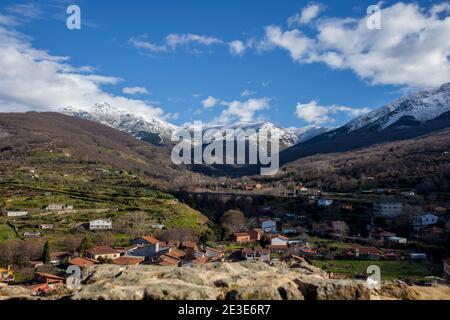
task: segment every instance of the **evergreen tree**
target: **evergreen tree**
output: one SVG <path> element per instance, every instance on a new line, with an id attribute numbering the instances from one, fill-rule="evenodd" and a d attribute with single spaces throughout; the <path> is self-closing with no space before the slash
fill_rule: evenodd
<path id="1" fill-rule="evenodd" d="M 46 264 L 50 263 L 51 259 L 50 250 L 50 246 L 48 241 L 46 241 L 44 247 L 43 251 L 43 255 L 42 259 L 44 264 Z"/>
<path id="2" fill-rule="evenodd" d="M 82 241 L 78 250 L 79 254 L 82 255 L 86 252 L 85 251 L 91 247 L 91 245 L 88 239 L 86 238 L 88 237 L 84 237 L 82 240 Z"/>

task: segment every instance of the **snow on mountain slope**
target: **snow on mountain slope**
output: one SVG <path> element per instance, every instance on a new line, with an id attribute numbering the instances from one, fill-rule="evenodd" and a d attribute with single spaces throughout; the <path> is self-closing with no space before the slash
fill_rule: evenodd
<path id="1" fill-rule="evenodd" d="M 372 125 L 376 125 L 379 130 L 383 130 L 392 125 L 403 117 L 411 117 L 417 121 L 422 123 L 436 118 L 446 112 L 450 111 L 450 82 L 443 85 L 438 89 L 422 91 L 408 95 L 393 102 L 381 108 L 368 113 L 368 114 L 355 118 L 344 126 L 348 132 L 354 131 Z"/>
<path id="2" fill-rule="evenodd" d="M 70 107 L 65 108 L 62 113 L 97 122 L 114 128 L 129 134 L 137 138 L 142 139 L 144 134 L 152 134 L 160 138 L 159 143 L 170 139 L 172 132 L 179 128 L 156 117 L 149 119 L 145 119 L 141 116 L 125 112 L 123 112 L 116 108 L 111 106 L 107 103 L 102 103 L 100 104 L 95 104 L 90 110 L 86 110 Z"/>
<path id="3" fill-rule="evenodd" d="M 226 125 L 214 126 L 203 128 L 203 144 L 211 143 L 214 140 L 233 140 L 235 134 L 238 140 L 245 140 L 256 141 L 259 133 L 266 131 L 271 133 L 272 136 L 278 139 L 282 148 L 291 146 L 310 139 L 319 134 L 326 132 L 328 129 L 321 127 L 313 126 L 309 126 L 302 128 L 283 128 L 270 122 L 257 122 L 253 123 L 242 123 L 231 125 Z M 193 126 L 187 128 L 188 130 L 193 131 Z"/>
<path id="4" fill-rule="evenodd" d="M 129 134 L 137 138 L 151 142 L 158 143 L 167 143 L 171 141 L 172 134 L 184 129 L 193 132 L 193 125 L 184 127 L 178 127 L 162 120 L 158 118 L 146 119 L 138 115 L 120 111 L 120 110 L 106 103 L 96 104 L 87 110 L 72 107 L 68 107 L 63 110 L 65 114 L 97 122 L 114 128 Z M 231 125 L 212 126 L 203 128 L 203 144 L 211 143 L 215 139 L 220 139 L 231 140 L 233 132 L 229 130 L 235 130 L 238 139 L 257 140 L 257 134 L 265 130 L 270 132 L 275 137 L 279 139 L 281 148 L 289 147 L 298 143 L 311 139 L 317 135 L 327 131 L 325 127 L 309 126 L 302 128 L 290 128 L 286 129 L 278 126 L 270 122 L 257 122 L 255 123 L 243 123 Z"/>

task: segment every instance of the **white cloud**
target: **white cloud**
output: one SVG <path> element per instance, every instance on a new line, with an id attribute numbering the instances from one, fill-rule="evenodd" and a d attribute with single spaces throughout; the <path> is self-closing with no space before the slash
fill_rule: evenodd
<path id="1" fill-rule="evenodd" d="M 209 46 L 215 44 L 219 44 L 223 41 L 215 37 L 186 33 L 188 34 L 169 34 L 166 38 L 166 45 L 174 49 L 178 46 L 189 45 L 187 44 L 195 43 L 200 44 L 205 46 Z"/>
<path id="2" fill-rule="evenodd" d="M 203 107 L 206 108 L 211 108 L 215 106 L 219 103 L 219 100 L 217 98 L 210 96 L 209 97 L 203 100 L 202 103 Z"/>
<path id="3" fill-rule="evenodd" d="M 270 98 L 263 98 L 255 99 L 251 99 L 244 101 L 221 102 L 221 103 L 229 108 L 222 111 L 218 118 L 215 122 L 223 124 L 229 124 L 235 122 L 251 122 L 255 120 L 255 116 L 257 112 L 268 108 L 269 106 Z"/>
<path id="4" fill-rule="evenodd" d="M 366 113 L 371 110 L 367 108 L 353 108 L 345 106 L 338 106 L 334 105 L 330 106 L 321 106 L 314 100 L 307 103 L 297 103 L 295 113 L 297 117 L 309 123 L 320 124 L 329 123 L 334 122 L 334 119 L 329 115 L 333 115 L 337 113 L 345 113 L 353 118 L 361 115 Z"/>
<path id="5" fill-rule="evenodd" d="M 124 87 L 122 90 L 122 91 L 124 94 L 133 95 L 140 94 L 147 95 L 151 93 L 144 87 Z"/>
<path id="6" fill-rule="evenodd" d="M 289 51 L 293 60 L 300 61 L 306 60 L 310 59 L 311 54 L 315 48 L 315 44 L 313 40 L 302 34 L 300 30 L 296 29 L 289 31 L 285 31 L 283 32 L 281 28 L 276 26 L 269 26 L 265 28 L 265 38 L 262 47 L 266 49 L 271 49 L 275 47 L 279 47 L 285 49 Z"/>
<path id="7" fill-rule="evenodd" d="M 0 26 L 0 112 L 17 112 L 33 110 L 38 111 L 60 111 L 63 107 L 71 106 L 89 110 L 95 103 L 106 102 L 119 109 L 141 114 L 145 117 L 163 116 L 163 110 L 155 107 L 144 101 L 111 94 L 103 90 L 102 86 L 106 84 L 115 84 L 122 80 L 117 77 L 105 76 L 88 72 L 94 68 L 86 67 L 74 67 L 68 63 L 69 58 L 50 55 L 45 51 L 33 48 L 29 39 L 25 36 L 13 30 L 8 30 Z"/>
<path id="8" fill-rule="evenodd" d="M 288 20 L 288 25 L 291 26 L 304 24 L 308 24 L 309 23 L 317 17 L 322 9 L 322 6 L 318 4 L 310 3 L 309 5 L 304 8 L 303 8 L 301 12 L 295 15 L 290 17 Z"/>
<path id="9" fill-rule="evenodd" d="M 209 46 L 216 44 L 221 44 L 224 42 L 220 39 L 215 37 L 193 34 L 189 33 L 185 34 L 177 34 L 173 33 L 166 36 L 162 44 L 157 44 L 149 41 L 147 35 L 142 35 L 137 37 L 133 37 L 129 39 L 130 44 L 139 49 L 143 49 L 148 51 L 152 53 L 157 53 L 166 52 L 170 50 L 175 50 L 179 47 L 183 47 L 188 48 L 192 45 Z"/>
<path id="10" fill-rule="evenodd" d="M 136 37 L 130 38 L 129 42 L 136 48 L 140 49 L 144 49 L 149 51 L 153 53 L 162 52 L 163 52 L 167 51 L 167 47 L 164 45 L 158 45 L 148 41 L 145 36 L 139 36 L 141 37 Z"/>
<path id="11" fill-rule="evenodd" d="M 255 92 L 250 90 L 244 90 L 241 94 L 242 97 L 245 97 L 250 96 L 255 94 Z"/>
<path id="12" fill-rule="evenodd" d="M 448 12 L 448 3 L 437 4 L 428 9 L 421 8 L 415 3 L 408 4 L 400 2 L 382 9 L 381 30 L 369 30 L 366 25 L 366 16 L 359 19 L 351 18 L 332 18 L 322 19 L 315 24 L 315 36 L 309 38 L 297 29 L 284 31 L 278 26 L 267 26 L 265 38 L 261 43 L 266 49 L 283 48 L 289 52 L 293 60 L 302 63 L 322 62 L 335 69 L 349 69 L 353 71 L 361 78 L 373 84 L 386 84 L 413 87 L 434 87 L 449 81 L 450 77 L 450 17 L 438 13 Z"/>
<path id="13" fill-rule="evenodd" d="M 238 40 L 236 40 L 229 43 L 229 49 L 231 54 L 234 55 L 243 55 L 246 49 L 246 45 L 242 41 Z"/>

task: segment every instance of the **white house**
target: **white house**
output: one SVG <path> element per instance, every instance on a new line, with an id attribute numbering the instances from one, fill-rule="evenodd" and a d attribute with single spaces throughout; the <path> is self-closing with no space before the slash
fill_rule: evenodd
<path id="1" fill-rule="evenodd" d="M 151 224 L 151 228 L 156 229 L 164 229 L 165 227 L 165 225 L 164 224 L 160 224 L 154 223 L 156 224 Z"/>
<path id="2" fill-rule="evenodd" d="M 425 227 L 436 224 L 438 222 L 439 218 L 439 217 L 433 214 L 429 213 L 428 213 L 419 217 L 413 221 L 413 226 L 416 228 Z"/>
<path id="3" fill-rule="evenodd" d="M 280 235 L 275 235 L 271 240 L 271 245 L 274 246 L 284 245 L 288 245 L 288 238 L 284 236 Z"/>
<path id="4" fill-rule="evenodd" d="M 407 242 L 407 238 L 402 237 L 392 236 L 393 237 L 388 237 L 387 241 L 388 240 L 390 242 L 398 244 L 406 244 Z"/>
<path id="5" fill-rule="evenodd" d="M 29 215 L 27 211 L 8 211 L 7 213 L 7 217 L 21 217 Z"/>
<path id="6" fill-rule="evenodd" d="M 112 221 L 107 219 L 96 219 L 98 220 L 94 220 L 90 221 L 89 225 L 89 229 L 92 230 L 111 230 L 112 228 Z"/>
<path id="7" fill-rule="evenodd" d="M 208 258 L 219 258 L 223 257 L 223 252 L 219 250 L 213 248 L 207 247 L 206 246 L 205 253 L 205 257 Z"/>
<path id="8" fill-rule="evenodd" d="M 333 201 L 334 200 L 329 199 L 326 199 L 322 198 L 317 201 L 317 206 L 322 207 L 327 207 L 332 205 Z"/>
<path id="9" fill-rule="evenodd" d="M 415 196 L 415 192 L 413 191 L 403 191 L 405 192 L 401 192 L 401 194 L 402 196 L 407 198 L 409 197 L 413 197 Z"/>
<path id="10" fill-rule="evenodd" d="M 46 210 L 50 211 L 63 210 L 64 206 L 61 204 L 49 204 L 46 208 Z"/>
<path id="11" fill-rule="evenodd" d="M 275 220 L 270 219 L 266 219 L 261 222 L 261 229 L 265 232 L 269 233 L 273 233 L 277 232 L 277 224 Z"/>
<path id="12" fill-rule="evenodd" d="M 73 210 L 73 205 L 54 204 L 49 204 L 46 208 L 46 210 L 51 211 L 68 210 Z"/>
<path id="13" fill-rule="evenodd" d="M 379 202 L 375 202 L 373 205 L 373 210 L 374 216 L 379 217 L 393 218 L 401 214 L 403 209 L 403 204 L 400 202 L 385 201 L 381 201 Z"/>
<path id="14" fill-rule="evenodd" d="M 39 225 L 39 228 L 45 230 L 51 230 L 55 227 L 54 226 L 53 224 L 43 224 Z"/>

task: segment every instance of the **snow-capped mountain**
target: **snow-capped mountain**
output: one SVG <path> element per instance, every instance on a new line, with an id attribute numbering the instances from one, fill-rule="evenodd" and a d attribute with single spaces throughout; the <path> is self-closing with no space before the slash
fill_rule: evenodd
<path id="1" fill-rule="evenodd" d="M 68 107 L 63 110 L 63 113 L 88 120 L 97 122 L 114 128 L 129 134 L 139 139 L 158 144 L 170 141 L 171 133 L 179 128 L 165 121 L 155 117 L 149 119 L 145 119 L 141 116 L 127 112 L 123 112 L 107 103 L 101 103 L 99 104 L 95 104 L 89 111 L 72 107 Z"/>
<path id="2" fill-rule="evenodd" d="M 127 112 L 123 112 L 107 103 L 100 103 L 93 106 L 88 110 L 72 107 L 68 107 L 63 110 L 65 114 L 100 123 L 114 128 L 131 135 L 139 139 L 156 144 L 166 143 L 170 143 L 172 134 L 183 130 L 194 131 L 193 126 L 178 127 L 174 125 L 155 117 L 151 119 L 145 119 L 141 116 Z M 256 122 L 231 125 L 211 126 L 202 128 L 203 132 L 203 144 L 211 143 L 215 139 L 223 139 L 227 140 L 231 139 L 230 133 L 227 129 L 235 130 L 238 139 L 256 140 L 257 134 L 265 130 L 270 131 L 273 136 L 279 139 L 281 148 L 285 148 L 310 139 L 328 130 L 321 127 L 311 126 L 300 128 L 290 128 L 286 129 L 278 126 L 270 122 Z"/>
<path id="3" fill-rule="evenodd" d="M 245 140 L 256 141 L 259 133 L 268 132 L 275 138 L 279 140 L 280 148 L 284 148 L 289 147 L 301 142 L 306 141 L 318 135 L 327 131 L 328 129 L 316 126 L 309 126 L 302 128 L 283 128 L 267 121 L 265 122 L 243 123 L 228 125 L 220 125 L 203 128 L 203 139 L 202 143 L 206 144 L 210 143 L 214 140 L 231 140 L 235 137 L 239 140 Z M 195 128 L 191 127 L 184 127 L 192 132 Z"/>
<path id="4" fill-rule="evenodd" d="M 286 163 L 304 157 L 312 155 L 348 151 L 386 142 L 410 139 L 445 129 L 450 128 L 450 83 L 446 83 L 437 89 L 422 91 L 408 95 L 372 112 L 354 119 L 343 126 L 318 135 L 311 139 L 297 144 L 281 153 L 280 158 L 281 163 Z"/>
<path id="5" fill-rule="evenodd" d="M 383 130 L 394 124 L 403 118 L 418 123 L 424 123 L 437 117 L 446 112 L 450 111 L 450 82 L 434 90 L 421 91 L 401 98 L 383 107 L 356 118 L 351 121 L 344 126 L 350 132 L 369 126 L 376 126 L 378 130 Z"/>

